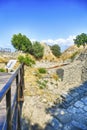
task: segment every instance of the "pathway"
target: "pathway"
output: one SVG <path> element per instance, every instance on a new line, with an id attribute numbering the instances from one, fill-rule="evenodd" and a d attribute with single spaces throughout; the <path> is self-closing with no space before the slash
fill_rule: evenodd
<path id="1" fill-rule="evenodd" d="M 48 124 L 45 129 L 46 130 L 87 130 L 87 84 L 85 81 L 85 83 L 81 85 L 77 88 L 75 88 L 69 91 L 70 92 L 66 95 L 62 95 L 62 98 L 63 100 L 61 104 L 57 104 L 52 108 L 50 108 L 46 111 L 51 113 L 50 114 L 54 117 L 53 118 Z"/>

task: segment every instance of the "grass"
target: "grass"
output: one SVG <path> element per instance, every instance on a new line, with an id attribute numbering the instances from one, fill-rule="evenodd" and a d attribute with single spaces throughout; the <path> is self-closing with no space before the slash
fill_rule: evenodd
<path id="1" fill-rule="evenodd" d="M 44 74 L 48 73 L 46 72 L 48 71 L 44 68 L 38 68 L 39 73 Z"/>
<path id="2" fill-rule="evenodd" d="M 42 80 L 44 81 L 37 80 L 37 84 L 38 83 L 40 89 L 42 89 L 46 88 L 47 84 L 48 81 L 46 80 Z"/>
<path id="3" fill-rule="evenodd" d="M 5 72 L 5 69 L 1 68 L 0 67 L 0 72 Z"/>
<path id="4" fill-rule="evenodd" d="M 54 73 L 53 75 L 52 73 L 52 78 L 56 80 L 56 81 L 60 79 L 59 78 L 58 75 Z"/>
<path id="5" fill-rule="evenodd" d="M 74 52 L 70 58 L 72 61 L 73 61 L 78 53 L 78 51 L 75 52 L 75 54 Z"/>

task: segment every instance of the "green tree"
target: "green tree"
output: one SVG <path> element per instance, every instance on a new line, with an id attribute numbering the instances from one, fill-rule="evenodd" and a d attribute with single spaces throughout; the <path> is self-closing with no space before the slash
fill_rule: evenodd
<path id="1" fill-rule="evenodd" d="M 74 40 L 74 44 L 76 44 L 79 48 L 82 44 L 85 48 L 85 46 L 87 43 L 87 34 L 83 33 L 79 35 L 77 35 L 75 39 L 72 40 Z"/>
<path id="2" fill-rule="evenodd" d="M 35 41 L 32 46 L 32 54 L 33 54 L 35 58 L 39 59 L 43 57 L 44 51 L 44 47 L 37 41 Z"/>
<path id="3" fill-rule="evenodd" d="M 14 47 L 15 48 L 18 50 L 22 50 L 22 51 L 31 53 L 32 48 L 32 44 L 30 40 L 24 35 L 23 36 L 20 32 L 19 34 L 14 34 L 11 40 L 12 44 Z"/>
<path id="4" fill-rule="evenodd" d="M 31 66 L 36 63 L 35 62 L 33 59 L 30 59 L 32 58 L 27 55 L 25 56 L 20 55 L 18 58 L 19 62 L 22 63 L 23 63 L 28 66 Z"/>
<path id="5" fill-rule="evenodd" d="M 61 53 L 61 51 L 60 47 L 56 44 L 52 46 L 51 47 L 52 52 L 56 57 L 60 57 Z"/>

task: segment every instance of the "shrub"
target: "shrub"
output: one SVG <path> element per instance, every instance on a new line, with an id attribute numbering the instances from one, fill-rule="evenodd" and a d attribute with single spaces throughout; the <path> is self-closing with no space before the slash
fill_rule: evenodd
<path id="1" fill-rule="evenodd" d="M 46 80 L 42 80 L 44 81 L 37 80 L 37 84 L 38 83 L 40 89 L 42 89 L 46 88 L 47 84 L 48 81 Z"/>
<path id="2" fill-rule="evenodd" d="M 53 55 L 59 58 L 61 54 L 61 50 L 59 46 L 60 45 L 54 44 L 56 45 L 50 46 L 50 47 L 52 51 Z"/>
<path id="3" fill-rule="evenodd" d="M 5 72 L 5 69 L 1 68 L 0 67 L 0 72 Z"/>
<path id="4" fill-rule="evenodd" d="M 33 43 L 32 48 L 32 53 L 36 59 L 41 59 L 43 56 L 44 52 L 44 48 L 40 43 L 36 41 L 36 42 Z"/>
<path id="5" fill-rule="evenodd" d="M 39 73 L 44 74 L 48 71 L 44 68 L 40 68 L 38 69 Z"/>
<path id="6" fill-rule="evenodd" d="M 20 63 L 23 63 L 28 66 L 33 66 L 31 65 L 35 64 L 35 61 L 32 59 L 27 55 L 25 57 L 23 56 L 19 56 L 18 59 Z"/>

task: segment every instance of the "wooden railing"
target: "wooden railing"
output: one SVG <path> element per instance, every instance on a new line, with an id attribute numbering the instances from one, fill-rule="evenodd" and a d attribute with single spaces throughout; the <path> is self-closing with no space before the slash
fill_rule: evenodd
<path id="1" fill-rule="evenodd" d="M 24 88 L 24 64 L 21 64 L 16 71 L 11 77 L 6 84 L 2 89 L 0 92 L 0 102 L 2 102 L 2 100 L 6 95 L 6 114 L 7 112 L 6 116 L 6 120 L 4 124 L 3 130 L 21 130 L 21 107 L 24 100 L 23 90 Z M 13 101 L 11 104 L 11 98 L 12 98 L 11 94 L 11 90 L 13 81 L 16 82 L 15 88 L 16 86 L 16 92 L 15 92 Z"/>

